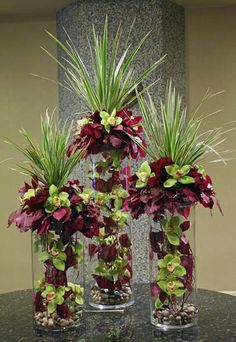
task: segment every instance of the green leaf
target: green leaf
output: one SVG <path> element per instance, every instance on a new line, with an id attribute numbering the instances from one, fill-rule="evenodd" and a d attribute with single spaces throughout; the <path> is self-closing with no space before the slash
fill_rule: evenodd
<path id="1" fill-rule="evenodd" d="M 121 200 L 123 199 L 117 198 L 116 198 L 114 202 L 115 208 L 117 210 L 121 209 L 123 201 Z"/>
<path id="2" fill-rule="evenodd" d="M 83 305 L 84 303 L 84 301 L 82 297 L 80 296 L 76 296 L 75 298 L 75 302 L 79 305 Z"/>
<path id="3" fill-rule="evenodd" d="M 53 264 L 55 267 L 57 269 L 61 271 L 65 271 L 65 262 L 58 258 L 54 258 L 53 260 Z"/>
<path id="4" fill-rule="evenodd" d="M 191 165 L 184 165 L 181 169 L 181 171 L 183 172 L 183 176 L 184 175 L 188 174 L 191 168 Z"/>
<path id="5" fill-rule="evenodd" d="M 48 304 L 47 308 L 48 314 L 51 314 L 55 312 L 56 310 L 57 305 L 56 304 L 54 301 L 50 301 Z"/>
<path id="6" fill-rule="evenodd" d="M 174 233 L 168 233 L 167 236 L 169 243 L 175 246 L 177 246 L 181 243 L 180 242 L 178 235 L 177 235 Z"/>
<path id="7" fill-rule="evenodd" d="M 155 307 L 157 310 L 161 308 L 162 307 L 164 303 L 163 304 L 159 298 L 158 297 L 155 301 Z"/>
<path id="8" fill-rule="evenodd" d="M 186 289 L 179 289 L 181 288 L 177 289 L 174 291 L 175 296 L 180 297 L 186 292 Z"/>
<path id="9" fill-rule="evenodd" d="M 148 174 L 146 175 L 150 175 L 151 173 L 151 169 L 149 164 L 148 161 L 144 161 L 141 165 L 137 173 L 144 172 Z"/>
<path id="10" fill-rule="evenodd" d="M 159 267 L 160 268 L 165 268 L 166 266 L 166 261 L 163 259 L 159 259 L 161 260 L 158 260 L 157 264 Z"/>
<path id="11" fill-rule="evenodd" d="M 167 287 L 167 283 L 169 282 L 165 281 L 161 280 L 162 281 L 158 281 L 158 284 L 161 289 L 165 292 L 166 292 Z"/>
<path id="12" fill-rule="evenodd" d="M 195 183 L 195 181 L 193 177 L 188 176 L 184 176 L 182 177 L 178 180 L 178 181 L 183 184 L 190 184 Z"/>
<path id="13" fill-rule="evenodd" d="M 53 196 L 58 194 L 58 189 L 53 183 L 49 188 L 49 193 L 52 198 Z"/>
<path id="14" fill-rule="evenodd" d="M 138 179 L 135 186 L 137 188 L 144 188 L 146 185 L 147 184 L 143 182 L 139 179 Z"/>
<path id="15" fill-rule="evenodd" d="M 166 180 L 163 185 L 164 185 L 165 188 L 169 188 L 174 186 L 177 182 L 177 180 L 173 178 L 170 178 Z"/>
<path id="16" fill-rule="evenodd" d="M 48 260 L 50 256 L 49 255 L 47 251 L 43 251 L 45 252 L 42 252 L 39 256 L 38 260 L 41 262 L 44 262 Z"/>
<path id="17" fill-rule="evenodd" d="M 177 228 L 180 224 L 180 218 L 177 216 L 172 216 L 170 220 L 170 225 L 174 227 L 175 228 Z"/>
<path id="18" fill-rule="evenodd" d="M 66 261 L 67 257 L 66 253 L 64 252 L 60 252 L 58 256 L 58 258 L 62 260 L 62 261 Z"/>
<path id="19" fill-rule="evenodd" d="M 165 166 L 165 169 L 167 173 L 173 177 L 175 177 L 178 170 L 180 169 L 178 165 L 174 164 L 172 165 Z"/>
<path id="20" fill-rule="evenodd" d="M 176 267 L 175 268 L 174 272 L 175 276 L 180 277 L 184 276 L 185 274 L 186 276 L 186 269 L 182 266 L 180 265 Z"/>

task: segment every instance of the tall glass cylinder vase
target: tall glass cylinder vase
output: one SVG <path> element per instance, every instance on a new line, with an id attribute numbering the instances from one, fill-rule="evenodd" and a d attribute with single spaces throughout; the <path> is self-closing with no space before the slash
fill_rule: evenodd
<path id="1" fill-rule="evenodd" d="M 51 227 L 49 231 L 39 236 L 34 231 L 32 234 L 32 256 L 34 295 L 34 325 L 36 329 L 47 331 L 57 331 L 77 328 L 80 324 L 82 315 L 84 300 L 84 276 L 83 268 L 84 250 L 83 241 L 78 233 L 71 235 L 67 232 L 66 227 L 63 223 Z"/>
<path id="2" fill-rule="evenodd" d="M 89 265 L 90 289 L 89 302 L 91 306 L 101 309 L 107 309 L 122 308 L 133 304 L 133 294 L 132 281 L 133 277 L 132 260 L 132 243 L 130 221 L 130 215 L 122 210 L 123 202 L 127 195 L 127 181 L 129 174 L 129 168 L 126 162 L 121 160 L 121 152 L 118 150 L 107 150 L 98 154 L 90 156 L 88 170 L 88 174 L 94 194 L 95 201 L 101 212 L 101 225 L 98 235 L 93 238 L 89 243 L 88 249 L 89 255 Z"/>
<path id="3" fill-rule="evenodd" d="M 197 323 L 197 314 L 195 270 L 195 208 L 186 206 L 181 208 L 173 214 L 166 210 L 161 220 L 157 222 L 150 221 L 150 294 L 151 316 L 151 323 L 158 328 L 163 330 L 185 328 L 193 326 Z"/>

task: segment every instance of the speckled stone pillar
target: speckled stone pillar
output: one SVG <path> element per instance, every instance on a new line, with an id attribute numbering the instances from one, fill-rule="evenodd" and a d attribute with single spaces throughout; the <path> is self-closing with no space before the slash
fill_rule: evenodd
<path id="1" fill-rule="evenodd" d="M 79 0 L 61 10 L 57 14 L 57 33 L 60 40 L 65 40 L 65 29 L 74 42 L 87 65 L 89 66 L 91 62 L 87 40 L 87 36 L 91 38 L 91 28 L 93 24 L 98 32 L 102 33 L 105 17 L 108 14 L 109 24 L 109 33 L 111 38 L 114 35 L 121 21 L 125 39 L 126 39 L 132 22 L 136 18 L 135 25 L 130 37 L 130 41 L 135 43 L 145 34 L 150 31 L 152 32 L 137 57 L 134 66 L 135 70 L 141 70 L 148 66 L 158 58 L 167 54 L 167 61 L 152 75 L 148 81 L 152 82 L 159 78 L 159 80 L 151 91 L 156 103 L 163 98 L 167 81 L 172 78 L 176 87 L 185 96 L 185 51 L 184 22 L 184 9 L 168 0 Z M 148 282 L 148 236 L 149 226 L 147 218 L 143 218 L 133 223 L 133 231 L 135 280 L 139 282 Z M 62 119 L 70 117 L 75 117 L 77 113 L 86 110 L 77 97 L 61 87 L 59 89 L 59 114 Z M 81 180 L 85 181 L 81 168 L 79 168 L 76 173 Z M 59 81 L 63 83 L 63 74 L 59 69 Z M 59 57 L 64 56 L 60 48 L 57 53 Z M 138 107 L 133 110 L 138 114 Z"/>

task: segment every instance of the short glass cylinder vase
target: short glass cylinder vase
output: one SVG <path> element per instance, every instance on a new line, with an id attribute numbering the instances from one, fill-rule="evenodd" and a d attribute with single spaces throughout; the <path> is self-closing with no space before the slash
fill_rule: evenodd
<path id="1" fill-rule="evenodd" d="M 80 233 L 69 234 L 65 228 L 64 224 L 57 224 L 51 227 L 49 231 L 39 236 L 34 231 L 32 234 L 32 258 L 34 293 L 33 311 L 34 313 L 33 319 L 35 329 L 45 331 L 58 331 L 79 328 L 82 316 L 84 300 L 84 273 L 83 269 L 84 255 L 84 245 Z"/>
<path id="2" fill-rule="evenodd" d="M 88 243 L 89 265 L 89 283 L 90 287 L 89 300 L 89 304 L 95 308 L 107 310 L 127 307 L 134 303 L 132 281 L 133 277 L 132 260 L 132 245 L 130 215 L 122 210 L 123 201 L 127 196 L 127 181 L 129 174 L 129 168 L 126 161 L 122 161 L 120 150 L 107 150 L 90 157 L 88 169 L 88 174 L 94 194 L 94 198 L 96 205 L 100 208 L 101 216 L 101 226 L 97 235 Z"/>
<path id="3" fill-rule="evenodd" d="M 150 226 L 150 296 L 151 318 L 151 323 L 159 329 L 164 330 L 186 328 L 196 325 L 198 312 L 196 299 L 195 254 L 195 208 L 186 206 L 181 208 L 173 214 L 166 210 L 161 220 L 157 222 L 151 221 Z"/>

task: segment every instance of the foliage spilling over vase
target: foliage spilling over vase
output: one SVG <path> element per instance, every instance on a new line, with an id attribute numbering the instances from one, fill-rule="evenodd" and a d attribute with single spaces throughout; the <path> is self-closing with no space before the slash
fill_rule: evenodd
<path id="1" fill-rule="evenodd" d="M 194 245 L 194 208 L 197 203 L 201 203 L 206 208 L 212 209 L 215 201 L 215 194 L 211 180 L 202 166 L 197 163 L 211 151 L 223 159 L 215 149 L 219 144 L 224 133 L 222 129 L 214 129 L 205 133 L 199 131 L 204 119 L 198 116 L 196 111 L 188 116 L 186 110 L 182 108 L 180 98 L 176 96 L 175 91 L 170 82 L 167 91 L 166 99 L 162 106 L 159 114 L 149 94 L 149 102 L 140 96 L 139 101 L 145 124 L 145 131 L 149 144 L 144 150 L 153 159 L 152 163 L 143 162 L 137 172 L 129 178 L 129 196 L 125 201 L 124 207 L 131 213 L 132 217 L 136 219 L 145 213 L 151 218 L 150 229 L 150 266 L 151 322 L 160 329 L 183 328 L 196 324 L 198 311 L 195 300 L 195 268 Z M 212 94 L 207 94 L 203 102 L 209 98 Z"/>
<path id="2" fill-rule="evenodd" d="M 51 35 L 62 49 L 66 56 L 63 61 L 57 60 L 65 75 L 65 82 L 64 86 L 77 95 L 88 109 L 89 113 L 77 121 L 77 128 L 67 152 L 69 156 L 82 148 L 86 149 L 85 157 L 89 162 L 87 178 L 90 178 L 92 191 L 90 195 L 100 209 L 102 226 L 98 235 L 94 236 L 88 247 L 89 251 L 89 262 L 91 290 L 89 303 L 93 306 L 105 309 L 127 306 L 133 304 L 132 281 L 132 242 L 130 234 L 130 218 L 128 213 L 123 211 L 123 203 L 127 195 L 127 183 L 130 171 L 127 161 L 131 159 L 138 160 L 139 157 L 144 157 L 145 153 L 136 141 L 145 146 L 142 135 L 141 116 L 134 116 L 129 107 L 137 100 L 136 88 L 163 62 L 164 58 L 159 59 L 146 69 L 136 75 L 131 64 L 148 36 L 146 35 L 131 49 L 128 40 L 123 51 L 120 45 L 122 31 L 120 25 L 111 44 L 108 39 L 108 24 L 106 19 L 103 33 L 100 37 L 93 29 L 93 43 L 91 47 L 92 73 L 85 65 L 79 52 L 74 46 L 69 37 L 65 45 L 52 35 Z M 142 92 L 147 89 L 142 87 Z"/>
<path id="3" fill-rule="evenodd" d="M 59 330 L 76 326 L 80 324 L 84 301 L 84 291 L 83 270 L 84 246 L 82 236 L 91 237 L 99 231 L 99 210 L 94 203 L 87 200 L 87 190 L 76 180 L 66 180 L 74 168 L 79 163 L 84 153 L 83 149 L 78 151 L 68 158 L 66 154 L 70 132 L 65 126 L 60 130 L 55 119 L 46 115 L 42 120 L 41 128 L 42 134 L 42 141 L 41 146 L 34 142 L 24 130 L 20 132 L 27 142 L 28 147 L 21 147 L 9 141 L 13 145 L 28 159 L 28 163 L 18 164 L 18 170 L 22 173 L 31 177 L 31 183 L 27 183 L 19 190 L 20 208 L 11 214 L 8 221 L 9 226 L 14 222 L 21 232 L 32 231 L 32 235 L 34 295 L 34 319 L 36 329 L 42 329 Z"/>

